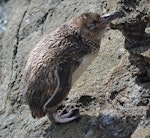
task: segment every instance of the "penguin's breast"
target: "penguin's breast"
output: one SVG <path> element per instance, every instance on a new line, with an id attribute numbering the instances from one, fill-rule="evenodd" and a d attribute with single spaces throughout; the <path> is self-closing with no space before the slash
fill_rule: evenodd
<path id="1" fill-rule="evenodd" d="M 72 76 L 72 85 L 76 82 L 77 78 L 78 80 L 79 78 L 88 67 L 95 58 L 97 57 L 98 53 L 98 52 L 84 56 L 81 60 L 81 63 L 80 64 L 74 72 Z"/>

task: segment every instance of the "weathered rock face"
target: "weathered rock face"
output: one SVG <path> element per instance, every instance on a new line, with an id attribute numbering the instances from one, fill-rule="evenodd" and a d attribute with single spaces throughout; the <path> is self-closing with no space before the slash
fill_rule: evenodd
<path id="1" fill-rule="evenodd" d="M 0 39 L 1 39 L 6 28 L 7 22 L 7 18 L 9 9 L 8 6 L 7 2 L 1 1 L 0 2 Z"/>
<path id="2" fill-rule="evenodd" d="M 54 30 L 63 23 L 74 16 L 87 11 L 92 11 L 104 13 L 108 11 L 113 11 L 117 8 L 117 4 L 118 3 L 110 0 L 105 1 L 91 0 L 82 1 L 82 0 L 75 1 L 61 0 L 48 0 L 44 1 L 38 0 L 11 0 L 8 4 L 10 5 L 11 9 L 8 19 L 8 24 L 7 29 L 0 43 L 1 44 L 0 51 L 0 63 L 0 111 L 1 115 L 0 120 L 0 137 L 26 137 L 77 138 L 75 137 L 82 138 L 130 138 L 128 137 L 139 138 L 143 137 L 145 138 L 150 136 L 150 110 L 149 106 L 150 90 L 150 31 L 149 27 L 150 23 L 150 5 L 148 1 L 144 0 L 120 0 L 118 4 L 118 8 L 124 12 L 125 17 L 115 21 L 111 25 L 112 28 L 117 30 L 108 29 L 103 39 L 100 52 L 98 57 L 76 84 L 71 91 L 67 101 L 65 107 L 78 106 L 82 115 L 80 120 L 64 125 L 51 124 L 47 117 L 38 120 L 31 117 L 28 107 L 24 103 L 24 99 L 21 92 L 21 79 L 24 67 L 28 57 L 28 55 L 35 45 L 45 36 Z"/>
<path id="3" fill-rule="evenodd" d="M 116 21 L 111 24 L 111 28 L 120 30 L 123 34 L 125 36 L 125 40 L 124 47 L 127 51 L 119 65 L 112 71 L 108 77 L 107 81 L 104 85 L 105 90 L 103 91 L 107 92 L 107 96 L 108 102 L 105 107 L 101 112 L 99 125 L 97 127 L 93 136 L 98 137 L 111 137 L 115 138 L 117 137 L 126 138 L 130 137 L 137 138 L 145 138 L 150 137 L 150 102 L 149 104 L 150 96 L 150 62 L 150 37 L 149 33 L 150 17 L 149 3 L 145 1 L 140 1 L 136 0 L 132 1 L 125 0 L 121 0 L 118 4 L 119 10 L 123 11 L 126 16 Z"/>
<path id="4" fill-rule="evenodd" d="M 132 75 L 137 76 L 137 82 L 149 82 L 150 80 L 150 67 L 149 69 L 150 61 L 150 43 L 150 32 L 149 28 L 150 24 L 150 13 L 149 6 L 150 3 L 145 3 L 145 1 L 135 1 L 131 3 L 128 1 L 123 1 L 125 2 L 120 2 L 121 7 L 127 17 L 119 21 L 113 26 L 116 30 L 117 29 L 121 30 L 125 37 L 125 48 L 129 51 L 130 55 L 129 59 L 132 66 L 136 66 L 135 67 L 133 67 Z M 130 4 L 130 7 L 126 5 Z M 138 69 L 138 70 L 136 69 L 137 67 Z"/>
<path id="5" fill-rule="evenodd" d="M 2 70 L 4 63 L 3 65 L 3 60 L 4 56 L 3 58 L 2 45 L 1 40 L 3 36 L 6 29 L 7 23 L 7 19 L 9 11 L 9 6 L 7 2 L 8 1 L 2 1 L 4 0 L 0 1 L 0 87 L 3 83 L 3 79 L 4 79 L 2 75 Z M 4 100 L 3 93 L 0 97 L 0 105 L 3 105 Z M 0 106 L 0 111 L 1 113 L 1 109 L 4 107 L 2 106 Z M 3 86 L 4 88 L 4 85 Z"/>

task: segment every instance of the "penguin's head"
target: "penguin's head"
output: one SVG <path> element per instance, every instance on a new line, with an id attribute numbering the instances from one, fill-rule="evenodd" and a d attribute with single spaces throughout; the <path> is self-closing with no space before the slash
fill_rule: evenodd
<path id="1" fill-rule="evenodd" d="M 111 21 L 116 18 L 120 16 L 120 12 L 115 12 L 102 16 L 100 14 L 96 13 L 91 13 L 92 12 L 88 13 L 84 13 L 81 15 L 73 19 L 73 21 L 78 28 L 79 28 L 81 35 L 82 36 L 89 39 L 100 40 L 101 40 L 101 36 L 102 37 L 105 30 L 105 29 L 110 22 Z"/>

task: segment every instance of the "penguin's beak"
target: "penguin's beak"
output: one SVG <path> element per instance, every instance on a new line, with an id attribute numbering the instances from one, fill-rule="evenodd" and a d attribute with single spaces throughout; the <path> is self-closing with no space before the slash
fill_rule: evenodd
<path id="1" fill-rule="evenodd" d="M 107 24 L 111 21 L 117 18 L 122 16 L 122 13 L 119 11 L 116 11 L 112 12 L 112 13 L 101 16 L 102 19 L 105 24 Z"/>

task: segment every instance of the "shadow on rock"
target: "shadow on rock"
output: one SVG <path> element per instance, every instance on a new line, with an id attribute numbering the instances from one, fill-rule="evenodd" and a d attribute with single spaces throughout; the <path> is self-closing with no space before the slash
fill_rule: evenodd
<path id="1" fill-rule="evenodd" d="M 67 124 L 52 124 L 46 129 L 44 134 L 43 135 L 44 138 L 59 138 L 57 137 L 66 138 L 130 138 L 133 133 L 137 128 L 140 122 L 140 116 L 137 115 L 137 116 L 130 114 L 124 113 L 115 109 L 109 103 L 105 108 L 101 110 L 99 117 L 86 115 L 82 115 L 80 119 Z"/>
<path id="2" fill-rule="evenodd" d="M 54 123 L 52 124 L 46 129 L 44 134 L 43 135 L 44 138 L 60 138 L 58 137 L 65 138 L 84 138 L 84 137 L 88 138 L 88 137 L 90 138 L 91 135 L 96 128 L 97 123 L 98 121 L 96 116 L 82 115 L 80 118 L 80 119 L 74 121 L 66 124 L 58 124 Z"/>
<path id="3" fill-rule="evenodd" d="M 146 82 L 150 82 L 150 72 L 149 74 L 150 70 L 150 64 L 149 60 L 145 57 L 144 57 L 141 55 L 133 54 L 129 56 L 129 60 L 131 64 L 130 69 L 129 69 L 132 74 L 133 77 L 136 77 L 136 83 L 140 85 L 142 83 Z"/>
<path id="4" fill-rule="evenodd" d="M 99 118 L 98 124 L 92 136 L 90 137 L 93 138 L 130 138 L 132 134 L 136 129 L 140 121 L 140 118 L 138 117 L 128 115 L 130 116 L 119 116 L 111 114 L 101 114 Z"/>

